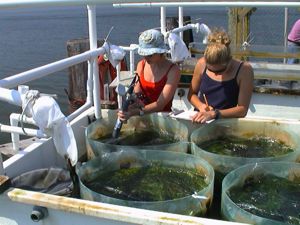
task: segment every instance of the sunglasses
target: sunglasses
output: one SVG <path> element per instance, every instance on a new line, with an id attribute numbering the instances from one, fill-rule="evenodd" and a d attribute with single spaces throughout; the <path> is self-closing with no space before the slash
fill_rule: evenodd
<path id="1" fill-rule="evenodd" d="M 150 58 L 154 56 L 154 54 L 149 55 L 143 56 L 146 58 Z"/>
<path id="2" fill-rule="evenodd" d="M 228 64 L 219 64 L 223 66 L 222 68 L 218 69 L 213 69 L 208 66 L 206 67 L 208 71 L 215 73 L 221 73 L 225 71 L 226 71 L 226 70 L 228 66 Z"/>

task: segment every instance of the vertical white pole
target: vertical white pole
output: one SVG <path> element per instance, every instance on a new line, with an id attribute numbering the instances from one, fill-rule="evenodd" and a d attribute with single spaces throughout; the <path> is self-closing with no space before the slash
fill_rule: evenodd
<path id="1" fill-rule="evenodd" d="M 160 7 L 160 12 L 161 20 L 160 18 L 161 32 L 163 34 L 165 34 L 166 30 L 166 8 L 164 7 Z"/>
<path id="2" fill-rule="evenodd" d="M 93 104 L 93 62 L 90 61 L 92 60 L 89 60 L 87 61 L 88 65 L 88 69 L 87 86 L 87 98 L 86 102 L 91 103 L 89 104 Z"/>
<path id="3" fill-rule="evenodd" d="M 184 23 L 183 25 L 183 7 L 178 7 L 178 16 L 179 22 L 178 20 L 179 27 L 183 27 Z M 183 39 L 183 32 L 180 32 L 180 38 Z"/>
<path id="4" fill-rule="evenodd" d="M 109 89 L 109 85 L 110 84 L 106 83 L 104 85 L 104 94 L 103 99 L 108 101 L 110 97 Z"/>
<path id="5" fill-rule="evenodd" d="M 284 40 L 284 50 L 286 53 L 287 45 L 288 31 L 287 32 L 288 22 L 288 9 L 289 8 L 285 7 L 284 20 L 284 38 L 283 36 Z M 288 62 L 287 61 L 286 57 L 285 59 L 284 57 L 284 63 Z"/>
<path id="6" fill-rule="evenodd" d="M 100 84 L 99 80 L 97 58 L 96 56 L 95 58 L 91 60 L 93 71 L 93 82 L 94 80 L 93 89 L 93 95 L 95 111 L 95 115 L 96 119 L 102 118 L 101 111 L 100 88 Z M 88 13 L 89 34 L 90 45 L 90 49 L 96 49 L 97 47 L 97 39 L 96 18 L 96 6 L 94 5 L 87 5 Z"/>
<path id="7" fill-rule="evenodd" d="M 134 74 L 135 68 L 134 64 L 135 62 L 134 51 L 132 50 L 130 50 L 130 70 L 131 74 Z"/>
<path id="8" fill-rule="evenodd" d="M 13 150 L 18 151 L 19 151 L 19 146 L 20 148 L 19 144 L 20 136 L 18 133 L 11 133 L 11 137 Z M 10 125 L 13 126 L 17 127 L 18 125 L 18 120 L 14 118 L 13 114 L 11 114 L 10 117 Z"/>
<path id="9" fill-rule="evenodd" d="M 117 82 L 119 85 L 120 81 L 120 77 L 121 63 L 120 63 L 116 66 L 117 76 Z M 122 96 L 119 95 L 119 93 L 117 98 L 118 104 L 118 109 L 121 109 L 122 105 Z"/>
<path id="10" fill-rule="evenodd" d="M 1 153 L 0 154 L 0 175 L 4 175 L 5 174 L 3 165 L 3 161 Z"/>
<path id="11" fill-rule="evenodd" d="M 18 151 L 19 151 L 19 147 L 20 135 L 17 133 L 11 133 L 11 137 L 13 150 Z M 26 94 L 29 90 L 29 86 L 25 85 L 19 85 L 18 87 L 18 91 L 21 97 Z M 20 119 L 15 117 L 20 117 L 15 114 L 10 114 L 10 125 L 13 126 L 18 126 L 18 119 Z"/>

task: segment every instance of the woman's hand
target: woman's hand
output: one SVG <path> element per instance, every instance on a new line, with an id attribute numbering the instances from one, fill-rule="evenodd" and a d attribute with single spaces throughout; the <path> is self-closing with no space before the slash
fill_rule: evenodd
<path id="1" fill-rule="evenodd" d="M 215 118 L 216 114 L 215 116 L 215 111 L 211 111 L 213 110 L 209 111 L 205 111 L 196 113 L 192 118 L 192 122 L 200 123 L 204 123 Z"/>
<path id="2" fill-rule="evenodd" d="M 142 102 L 138 101 L 135 102 L 130 105 L 129 106 L 127 111 L 121 111 L 123 110 L 118 111 L 118 113 L 117 114 L 119 119 L 123 122 L 127 121 L 131 116 L 139 115 L 140 111 L 141 108 L 145 106 L 144 105 Z"/>
<path id="3" fill-rule="evenodd" d="M 126 111 L 120 111 L 122 110 L 118 111 L 117 116 L 118 114 L 118 118 L 123 122 L 126 122 L 131 116 L 131 112 L 129 111 L 124 112 Z"/>
<path id="4" fill-rule="evenodd" d="M 198 110 L 201 112 L 209 111 L 213 110 L 213 107 L 212 106 L 208 106 L 202 103 L 200 108 Z"/>

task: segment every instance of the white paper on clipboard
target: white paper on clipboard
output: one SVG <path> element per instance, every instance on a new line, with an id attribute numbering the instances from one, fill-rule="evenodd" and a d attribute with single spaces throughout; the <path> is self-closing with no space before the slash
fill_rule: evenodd
<path id="1" fill-rule="evenodd" d="M 196 111 L 183 111 L 183 112 L 176 114 L 172 114 L 172 112 L 170 116 L 177 119 L 190 120 L 191 120 L 193 116 L 198 112 Z"/>
<path id="2" fill-rule="evenodd" d="M 170 116 L 173 118 L 185 120 L 192 120 L 192 118 L 197 112 L 198 114 L 198 111 L 194 111 L 188 110 L 190 111 L 184 111 L 180 113 L 176 114 L 172 114 L 171 112 Z M 206 121 L 206 123 L 209 123 L 215 120 L 213 118 L 212 120 Z"/>

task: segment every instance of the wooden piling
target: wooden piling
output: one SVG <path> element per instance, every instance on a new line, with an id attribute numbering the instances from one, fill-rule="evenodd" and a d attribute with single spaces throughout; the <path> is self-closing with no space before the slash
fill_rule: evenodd
<path id="1" fill-rule="evenodd" d="M 242 44 L 246 41 L 249 41 L 250 27 L 250 17 L 252 13 L 256 10 L 256 8 L 242 7 L 240 8 L 230 8 L 228 11 L 228 32 L 230 36 L 231 40 L 231 45 L 237 46 L 241 46 L 242 48 Z M 243 57 L 238 58 L 243 60 Z"/>
<path id="2" fill-rule="evenodd" d="M 69 90 L 67 91 L 69 100 L 69 112 L 72 112 L 78 108 L 82 105 L 83 105 L 86 100 L 86 96 L 87 92 L 86 88 L 88 67 L 87 61 L 73 66 L 69 68 Z M 89 50 L 90 49 L 89 40 L 88 38 L 84 38 L 80 39 L 74 39 L 67 41 L 67 51 L 68 57 L 76 55 Z M 102 46 L 104 42 L 105 41 L 99 41 L 99 39 L 97 44 L 98 46 Z"/>

